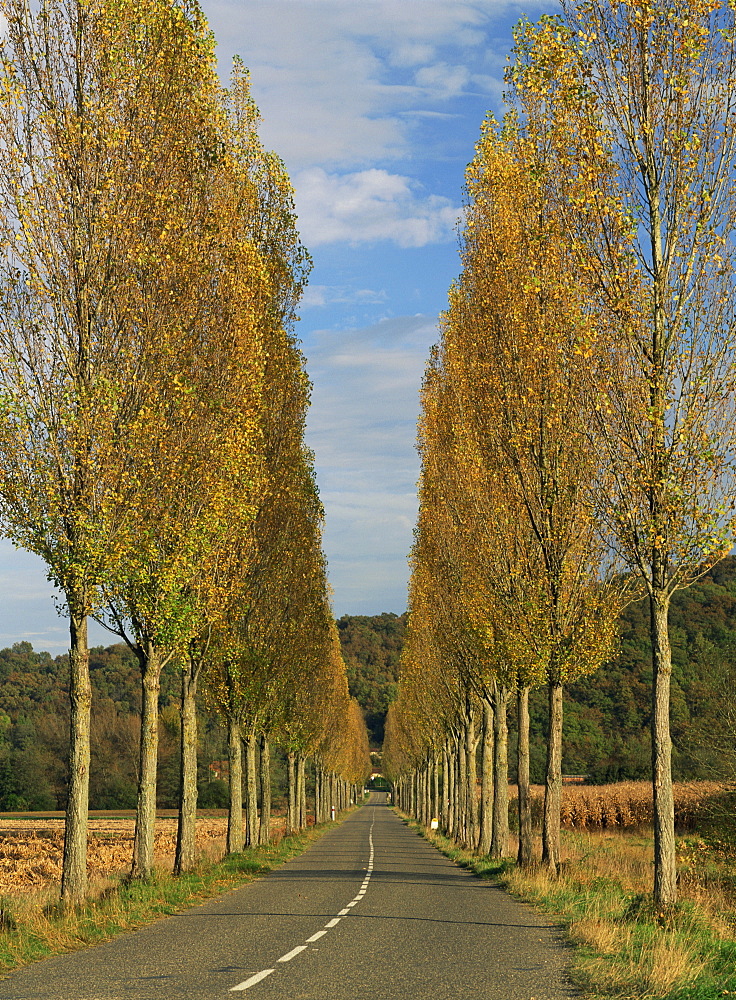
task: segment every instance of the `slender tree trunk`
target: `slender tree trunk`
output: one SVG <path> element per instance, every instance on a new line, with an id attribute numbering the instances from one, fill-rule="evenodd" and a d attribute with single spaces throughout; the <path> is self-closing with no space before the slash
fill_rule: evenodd
<path id="1" fill-rule="evenodd" d="M 228 732 L 229 790 L 227 837 L 226 842 L 226 854 L 241 853 L 244 843 L 243 822 L 242 755 L 242 741 L 240 721 L 233 713 L 229 713 L 227 718 Z"/>
<path id="2" fill-rule="evenodd" d="M 246 814 L 246 846 L 254 847 L 258 844 L 259 819 L 258 814 L 256 753 L 257 739 L 254 731 L 250 731 L 245 738 L 245 751 L 247 803 Z"/>
<path id="3" fill-rule="evenodd" d="M 458 741 L 458 773 L 456 789 L 458 821 L 456 838 L 463 846 L 467 846 L 468 838 L 469 819 L 468 814 L 467 762 L 466 743 L 461 737 Z"/>
<path id="4" fill-rule="evenodd" d="M 562 752 L 563 698 L 563 685 L 558 682 L 550 682 L 548 686 L 549 720 L 549 733 L 547 753 L 547 764 L 542 837 L 542 861 L 551 875 L 557 875 L 559 870 L 560 854 L 560 823 L 562 780 L 561 764 Z"/>
<path id="5" fill-rule="evenodd" d="M 76 613 L 70 604 L 70 699 L 71 703 L 69 769 L 70 780 L 66 814 L 61 889 L 61 900 L 73 903 L 83 900 L 87 891 L 87 847 L 90 747 L 91 689 L 86 615 Z"/>
<path id="6" fill-rule="evenodd" d="M 483 700 L 483 716 L 481 770 L 481 808 L 479 854 L 488 855 L 491 849 L 493 822 L 494 783 L 493 764 L 494 733 L 493 728 L 494 715 L 492 701 L 487 696 Z"/>
<path id="7" fill-rule="evenodd" d="M 442 762 L 441 799 L 439 813 L 439 819 L 443 831 L 447 832 L 448 828 L 449 782 L 449 756 L 446 743 L 443 749 Z"/>
<path id="8" fill-rule="evenodd" d="M 315 764 L 315 797 L 316 823 L 320 824 L 325 822 L 325 807 L 324 770 L 321 763 Z"/>
<path id="9" fill-rule="evenodd" d="M 447 832 L 449 838 L 454 839 L 456 832 L 457 817 L 456 800 L 456 753 L 454 745 L 451 744 L 448 754 L 448 809 Z"/>
<path id="10" fill-rule="evenodd" d="M 259 843 L 268 845 L 271 841 L 271 779 L 270 756 L 270 746 L 266 734 L 262 733 L 260 739 L 260 773 L 261 807 Z"/>
<path id="11" fill-rule="evenodd" d="M 199 666 L 190 656 L 182 669 L 181 724 L 181 766 L 179 811 L 174 873 L 181 874 L 192 869 L 196 863 L 197 770 L 197 738 L 196 694 L 199 671 Z"/>
<path id="12" fill-rule="evenodd" d="M 672 668 L 668 624 L 669 596 L 663 592 L 655 592 L 650 600 L 653 659 L 652 732 L 652 757 L 654 832 L 654 903 L 661 912 L 671 909 L 677 901 L 674 805 L 671 762 L 670 707 L 670 689 Z"/>
<path id="13" fill-rule="evenodd" d="M 475 710 L 469 700 L 466 715 L 465 741 L 467 780 L 467 815 L 466 842 L 469 848 L 475 850 L 478 843 L 478 816 L 477 787 L 477 763 L 476 754 L 477 742 L 475 734 Z"/>
<path id="14" fill-rule="evenodd" d="M 287 751 L 287 810 L 286 833 L 288 837 L 296 832 L 296 787 L 295 764 L 295 753 L 292 751 Z"/>
<path id="15" fill-rule="evenodd" d="M 517 688 L 518 744 L 517 749 L 518 815 L 519 841 L 517 860 L 520 867 L 527 868 L 533 863 L 533 842 L 530 793 L 530 756 L 529 733 L 529 686 Z"/>
<path id="16" fill-rule="evenodd" d="M 297 806 L 296 813 L 298 829 L 303 830 L 306 825 L 306 790 L 305 759 L 303 753 L 298 753 L 296 758 L 297 796 Z"/>
<path id="17" fill-rule="evenodd" d="M 441 811 L 441 806 L 439 784 L 439 759 L 436 753 L 433 758 L 433 799 L 432 818 L 437 820 L 439 825 Z"/>
<path id="18" fill-rule="evenodd" d="M 491 857 L 501 859 L 508 851 L 509 826 L 508 807 L 508 746 L 507 703 L 508 691 L 505 686 L 498 684 L 495 686 L 494 705 L 494 789 L 493 822 L 491 849 Z"/>
<path id="19" fill-rule="evenodd" d="M 154 644 L 149 638 L 136 648 L 141 669 L 142 691 L 142 706 L 139 755 L 139 776 L 131 877 L 135 879 L 147 879 L 153 872 L 156 810 L 158 751 L 158 707 L 160 687 L 161 661 Z"/>

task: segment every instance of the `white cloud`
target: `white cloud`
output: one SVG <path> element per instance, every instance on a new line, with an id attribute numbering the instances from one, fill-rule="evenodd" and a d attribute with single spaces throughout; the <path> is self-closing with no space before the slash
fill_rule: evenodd
<path id="1" fill-rule="evenodd" d="M 327 173 L 323 168 L 314 167 L 303 171 L 295 178 L 296 200 L 300 234 L 306 245 L 312 247 L 327 243 L 346 242 L 353 244 L 389 240 L 403 247 L 417 247 L 453 239 L 461 208 L 453 205 L 449 199 L 435 195 L 426 196 L 410 178 L 376 168 L 343 175 Z"/>
<path id="2" fill-rule="evenodd" d="M 252 74 L 253 92 L 263 116 L 262 134 L 267 144 L 281 153 L 290 169 L 317 164 L 346 167 L 408 156 L 412 142 L 400 113 L 411 109 L 432 110 L 431 105 L 459 95 L 470 84 L 473 73 L 485 73 L 495 25 L 515 7 L 505 0 L 366 0 L 360 3 L 345 0 L 204 0 L 203 7 L 218 40 L 218 54 L 224 76 L 235 52 L 241 55 Z M 494 68 L 502 75 L 502 60 Z"/>
<path id="3" fill-rule="evenodd" d="M 445 99 L 459 95 L 467 86 L 471 79 L 471 73 L 465 65 L 451 65 L 441 62 L 422 67 L 416 74 L 415 78 L 417 85 L 437 96 Z"/>
<path id="4" fill-rule="evenodd" d="M 377 305 L 387 302 L 388 296 L 385 290 L 377 291 L 370 289 L 351 289 L 345 286 L 308 285 L 300 301 L 301 310 L 338 304 L 355 305 Z"/>

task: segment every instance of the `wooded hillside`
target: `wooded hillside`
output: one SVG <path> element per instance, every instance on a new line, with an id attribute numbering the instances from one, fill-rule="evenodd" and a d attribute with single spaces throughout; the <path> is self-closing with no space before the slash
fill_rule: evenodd
<path id="1" fill-rule="evenodd" d="M 670 615 L 673 658 L 672 721 L 674 745 L 674 772 L 677 779 L 708 777 L 731 767 L 731 761 L 713 750 L 713 735 L 728 726 L 724 703 L 736 685 L 736 613 L 736 557 L 726 557 L 700 581 L 687 590 L 674 594 Z M 596 783 L 645 778 L 650 767 L 651 667 L 648 601 L 633 602 L 621 615 L 618 656 L 596 673 L 568 686 L 565 693 L 563 768 L 567 774 L 586 774 Z M 386 709 L 396 692 L 398 661 L 406 628 L 406 615 L 385 614 L 374 616 L 344 616 L 337 622 L 352 693 L 364 708 L 372 745 L 381 745 Z M 543 781 L 547 709 L 543 690 L 532 694 L 532 780 Z"/>

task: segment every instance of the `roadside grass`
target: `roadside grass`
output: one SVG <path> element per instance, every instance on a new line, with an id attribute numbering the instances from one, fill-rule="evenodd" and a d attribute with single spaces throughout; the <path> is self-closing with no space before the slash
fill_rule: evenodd
<path id="1" fill-rule="evenodd" d="M 695 835 L 678 840 L 679 904 L 666 919 L 655 913 L 651 898 L 652 866 L 652 836 L 650 831 L 563 831 L 563 861 L 559 877 L 551 878 L 539 863 L 526 872 L 518 868 L 512 859 L 494 860 L 463 850 L 441 834 L 427 830 L 402 814 L 403 820 L 458 865 L 470 869 L 483 878 L 495 879 L 514 895 L 561 919 L 575 948 L 571 976 L 588 1000 L 712 1000 L 736 994 L 736 851 L 731 843 Z"/>
<path id="2" fill-rule="evenodd" d="M 131 881 L 124 877 L 99 879 L 90 885 L 89 898 L 76 907 L 61 906 L 57 889 L 49 889 L 22 896 L 0 896 L 0 978 L 11 971 L 45 957 L 79 949 L 110 940 L 118 934 L 144 926 L 161 917 L 178 913 L 227 891 L 241 887 L 302 853 L 336 824 L 331 823 L 309 828 L 301 834 L 285 837 L 276 843 L 245 849 L 240 853 L 217 860 L 202 858 L 194 870 L 178 877 L 168 872 L 156 872 L 149 880 Z M 352 809 L 338 815 L 338 823 L 350 813 Z"/>

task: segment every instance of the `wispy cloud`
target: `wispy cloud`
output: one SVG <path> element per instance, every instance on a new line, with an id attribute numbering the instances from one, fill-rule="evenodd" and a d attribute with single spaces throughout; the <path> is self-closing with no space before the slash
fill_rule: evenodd
<path id="1" fill-rule="evenodd" d="M 301 172 L 295 179 L 300 233 L 307 246 L 314 247 L 327 243 L 346 242 L 353 245 L 389 240 L 403 247 L 421 247 L 431 243 L 449 241 L 455 237 L 456 226 L 462 210 L 444 197 L 426 194 L 408 177 L 376 168 L 344 175 L 329 174 L 321 167 L 313 167 Z"/>
<path id="2" fill-rule="evenodd" d="M 321 331 L 308 351 L 308 367 L 314 384 L 313 401 L 308 420 L 308 440 L 315 453 L 320 492 L 328 512 L 324 541 L 332 583 L 338 597 L 336 612 L 365 613 L 372 609 L 401 611 L 406 601 L 407 561 L 417 509 L 416 484 L 420 467 L 415 442 L 421 380 L 430 346 L 438 339 L 436 317 L 416 316 L 390 319 L 364 329 L 346 332 Z"/>
<path id="3" fill-rule="evenodd" d="M 218 0 L 205 0 L 204 9 L 220 43 L 218 51 L 224 74 L 235 52 L 241 55 L 252 73 L 254 93 L 264 118 L 262 132 L 267 143 L 284 157 L 291 169 L 318 164 L 343 169 L 411 155 L 411 139 L 400 113 L 459 97 L 467 87 L 484 87 L 490 57 L 502 75 L 502 57 L 489 55 L 489 31 L 498 15 L 515 7 L 504 0 L 469 2 L 460 0 L 368 0 L 358 3 L 341 0 Z M 492 74 L 491 87 L 495 91 L 499 77 Z"/>

